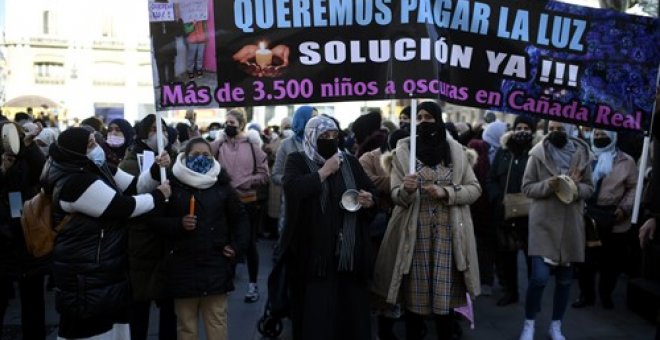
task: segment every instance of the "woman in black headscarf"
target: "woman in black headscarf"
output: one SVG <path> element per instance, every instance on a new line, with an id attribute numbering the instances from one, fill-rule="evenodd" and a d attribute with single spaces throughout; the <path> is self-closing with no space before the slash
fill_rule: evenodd
<path id="1" fill-rule="evenodd" d="M 107 134 L 105 140 L 106 148 L 103 149 L 107 152 L 107 159 L 109 164 L 116 166 L 122 161 L 128 148 L 133 145 L 135 135 L 135 131 L 129 122 L 124 119 L 115 119 L 108 124 Z"/>
<path id="2" fill-rule="evenodd" d="M 53 250 L 53 275 L 56 288 L 56 308 L 60 315 L 58 339 L 80 339 L 104 336 L 111 338 L 129 338 L 127 319 L 127 308 L 130 298 L 127 261 L 126 225 L 129 219 L 149 212 L 162 204 L 170 194 L 169 184 L 161 185 L 150 193 L 136 195 L 137 178 L 106 164 L 104 151 L 96 142 L 93 133 L 84 128 L 70 128 L 59 136 L 57 144 L 53 144 L 49 151 L 51 158 L 42 175 L 45 193 L 53 196 L 54 220 L 58 223 L 64 220 L 65 215 L 71 216 L 58 233 Z M 154 169 L 157 173 L 158 165 L 154 165 Z"/>
<path id="3" fill-rule="evenodd" d="M 311 118 L 306 126 L 303 147 L 304 151 L 290 154 L 286 162 L 283 183 L 287 205 L 287 223 L 282 238 L 282 258 L 285 263 L 291 297 L 291 313 L 294 339 L 350 339 L 361 340 L 371 338 L 370 325 L 368 282 L 370 272 L 369 233 L 368 227 L 375 213 L 373 195 L 375 188 L 356 159 L 344 152 L 339 151 L 339 128 L 333 120 L 325 116 Z M 356 211 L 341 208 L 342 196 L 349 188 L 359 191 L 352 203 L 358 203 L 362 206 Z"/>
<path id="4" fill-rule="evenodd" d="M 415 173 L 408 174 L 410 154 L 410 137 L 399 141 L 392 160 L 391 196 L 395 206 L 376 261 L 373 290 L 393 305 L 402 299 L 406 312 L 406 339 L 423 339 L 424 316 L 432 314 L 436 322 L 438 339 L 450 339 L 454 333 L 452 315 L 453 309 L 467 304 L 466 293 L 474 297 L 480 293 L 479 274 L 473 225 L 469 205 L 475 202 L 481 193 L 481 188 L 466 155 L 464 147 L 452 139 L 446 137 L 441 108 L 435 102 L 424 102 L 417 107 L 417 144 Z"/>

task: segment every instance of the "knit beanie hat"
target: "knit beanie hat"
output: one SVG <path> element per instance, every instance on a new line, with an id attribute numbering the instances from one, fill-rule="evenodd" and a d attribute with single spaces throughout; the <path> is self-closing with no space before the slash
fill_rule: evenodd
<path id="1" fill-rule="evenodd" d="M 515 118 L 513 126 L 514 131 L 516 127 L 519 123 L 522 123 L 526 124 L 530 127 L 531 131 L 535 131 L 536 129 L 537 122 L 535 118 L 530 116 L 524 115 L 519 115 Z"/>
<path id="2" fill-rule="evenodd" d="M 80 125 L 86 125 L 91 127 L 97 132 L 103 132 L 103 123 L 98 118 L 94 117 L 90 117 L 81 121 Z"/>
<path id="3" fill-rule="evenodd" d="M 373 133 L 380 130 L 382 117 L 380 113 L 376 111 L 373 111 L 368 113 L 357 118 L 353 124 L 352 128 L 357 144 L 360 145 Z"/>

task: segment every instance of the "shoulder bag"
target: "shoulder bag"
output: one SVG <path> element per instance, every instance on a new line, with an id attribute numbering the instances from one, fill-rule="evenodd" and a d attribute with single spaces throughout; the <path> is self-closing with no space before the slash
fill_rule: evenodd
<path id="1" fill-rule="evenodd" d="M 531 200 L 525 196 L 523 192 L 517 193 L 508 193 L 508 189 L 510 177 L 514 156 L 512 155 L 508 169 L 506 182 L 504 192 L 504 197 L 503 201 L 504 209 L 504 217 L 505 221 L 516 218 L 524 217 L 528 216 L 529 212 L 529 208 Z"/>

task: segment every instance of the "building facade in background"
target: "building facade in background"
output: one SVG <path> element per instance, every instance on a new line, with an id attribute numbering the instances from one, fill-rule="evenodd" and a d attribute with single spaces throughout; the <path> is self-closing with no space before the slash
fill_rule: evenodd
<path id="1" fill-rule="evenodd" d="M 131 121 L 153 111 L 153 89 L 146 1 L 117 0 L 113 2 L 81 0 L 0 0 L 0 24 L 0 50 L 5 60 L 5 70 L 0 69 L 0 77 L 4 77 L 4 96 L 0 98 L 0 105 L 29 95 L 48 99 L 47 110 L 66 120 L 80 119 L 95 115 L 111 120 L 116 117 L 123 117 Z M 25 110 L 25 107 L 3 107 L 11 115 L 17 110 Z M 42 110 L 37 100 L 35 112 Z"/>

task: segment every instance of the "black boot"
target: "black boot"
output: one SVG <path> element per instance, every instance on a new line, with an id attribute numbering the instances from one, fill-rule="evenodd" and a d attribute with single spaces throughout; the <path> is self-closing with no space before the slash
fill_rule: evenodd
<path id="1" fill-rule="evenodd" d="M 452 312 L 448 315 L 435 315 L 434 319 L 436 326 L 437 340 L 451 340 L 455 339 L 454 336 L 454 329 L 455 321 Z"/>
<path id="2" fill-rule="evenodd" d="M 381 340 L 398 340 L 393 331 L 394 324 L 397 319 L 390 318 L 380 315 L 378 318 L 378 338 Z"/>
<path id="3" fill-rule="evenodd" d="M 406 310 L 404 318 L 406 329 L 406 340 L 421 340 L 424 338 L 426 331 L 426 327 L 424 321 L 424 316 L 407 311 Z"/>
<path id="4" fill-rule="evenodd" d="M 497 306 L 505 306 L 510 304 L 514 304 L 518 302 L 518 295 L 510 292 L 506 292 L 497 302 Z"/>

